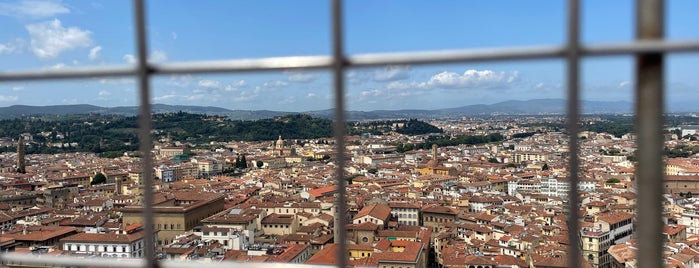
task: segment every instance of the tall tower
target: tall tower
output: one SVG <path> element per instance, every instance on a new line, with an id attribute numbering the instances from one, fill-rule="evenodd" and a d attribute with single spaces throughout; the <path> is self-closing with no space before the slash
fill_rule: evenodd
<path id="1" fill-rule="evenodd" d="M 17 146 L 17 161 L 16 165 L 18 174 L 19 173 L 26 173 L 25 166 L 25 145 L 23 136 L 20 135 Z"/>
<path id="2" fill-rule="evenodd" d="M 436 161 L 437 161 L 438 147 L 438 145 L 437 144 L 433 144 L 432 147 L 432 158 Z"/>

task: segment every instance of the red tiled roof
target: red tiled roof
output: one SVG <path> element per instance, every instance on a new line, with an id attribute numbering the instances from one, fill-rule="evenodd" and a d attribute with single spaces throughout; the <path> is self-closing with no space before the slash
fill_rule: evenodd
<path id="1" fill-rule="evenodd" d="M 309 190 L 306 192 L 308 193 L 314 197 L 317 198 L 329 193 L 337 191 L 338 187 L 335 185 L 331 185 L 333 186 L 328 186 L 315 189 Z"/>
<path id="2" fill-rule="evenodd" d="M 366 206 L 360 210 L 354 218 L 355 219 L 357 219 L 367 215 L 384 221 L 388 220 L 389 216 L 390 216 L 391 208 L 387 206 L 379 204 L 373 204 Z"/>

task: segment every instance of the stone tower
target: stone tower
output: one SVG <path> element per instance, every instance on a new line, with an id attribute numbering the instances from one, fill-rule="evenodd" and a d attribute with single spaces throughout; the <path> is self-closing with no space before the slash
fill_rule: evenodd
<path id="1" fill-rule="evenodd" d="M 17 160 L 16 165 L 18 174 L 19 173 L 26 173 L 25 164 L 25 145 L 23 136 L 20 135 L 17 146 Z"/>

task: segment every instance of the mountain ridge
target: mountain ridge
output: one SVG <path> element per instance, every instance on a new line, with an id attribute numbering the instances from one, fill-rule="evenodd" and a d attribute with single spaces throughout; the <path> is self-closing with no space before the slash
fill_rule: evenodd
<path id="1" fill-rule="evenodd" d="M 412 118 L 428 119 L 453 117 L 499 115 L 544 115 L 565 114 L 566 108 L 566 101 L 562 99 L 555 99 L 509 100 L 491 104 L 474 104 L 450 108 L 434 109 L 413 109 L 358 111 L 347 111 L 347 120 L 366 120 Z M 335 109 L 315 110 L 300 112 L 294 112 L 263 110 L 234 110 L 212 106 L 153 104 L 151 109 L 155 113 L 181 112 L 226 116 L 234 120 L 256 120 L 290 114 L 304 114 L 324 118 L 333 118 Z M 139 110 L 139 106 L 127 106 L 103 107 L 86 104 L 76 104 L 74 105 L 56 105 L 44 106 L 14 105 L 6 107 L 0 107 L 0 118 L 11 118 L 35 115 L 103 114 L 124 115 L 137 115 Z M 581 101 L 582 112 L 586 114 L 603 114 L 626 113 L 633 112 L 631 103 L 624 101 Z"/>

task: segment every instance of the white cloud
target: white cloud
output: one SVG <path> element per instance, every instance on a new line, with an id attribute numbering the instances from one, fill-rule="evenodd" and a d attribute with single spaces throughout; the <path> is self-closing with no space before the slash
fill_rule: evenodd
<path id="1" fill-rule="evenodd" d="M 159 62 L 163 62 L 167 60 L 168 58 L 167 53 L 161 50 L 155 50 L 149 55 L 148 60 L 150 62 L 158 63 Z M 135 64 L 137 61 L 137 57 L 132 54 L 125 54 L 122 58 L 126 63 L 131 64 Z"/>
<path id="2" fill-rule="evenodd" d="M 105 97 L 111 95 L 111 93 L 109 91 L 103 90 L 99 92 L 98 95 L 99 96 L 101 97 Z"/>
<path id="3" fill-rule="evenodd" d="M 0 54 L 8 54 L 17 53 L 23 51 L 26 46 L 26 41 L 21 38 L 17 38 L 13 40 L 6 43 L 0 43 Z"/>
<path id="4" fill-rule="evenodd" d="M 411 69 L 410 66 L 402 65 L 393 65 L 391 66 L 387 66 L 380 70 L 377 70 L 374 75 L 374 81 L 381 82 L 394 81 L 408 79 L 410 76 Z"/>
<path id="5" fill-rule="evenodd" d="M 315 97 L 317 95 L 314 93 L 308 93 L 306 97 L 309 98 Z"/>
<path id="6" fill-rule="evenodd" d="M 162 62 L 167 61 L 168 57 L 166 52 L 162 50 L 154 50 L 153 52 L 152 50 L 150 57 L 149 56 L 149 61 L 154 62 Z"/>
<path id="7" fill-rule="evenodd" d="M 283 81 L 278 81 L 272 81 L 266 82 L 262 85 L 265 87 L 283 87 L 288 85 L 288 83 Z"/>
<path id="8" fill-rule="evenodd" d="M 215 80 L 201 80 L 198 82 L 198 86 L 204 88 L 213 89 L 217 89 L 221 88 L 220 82 Z"/>
<path id="9" fill-rule="evenodd" d="M 312 81 L 316 79 L 316 75 L 302 72 L 300 71 L 284 71 L 286 72 L 284 73 L 288 75 L 288 81 L 290 82 L 307 83 Z"/>
<path id="10" fill-rule="evenodd" d="M 32 52 L 38 57 L 44 59 L 57 57 L 60 53 L 68 50 L 72 50 L 79 47 L 89 47 L 92 43 L 91 32 L 77 27 L 71 27 L 67 28 L 63 27 L 60 20 L 54 19 L 55 20 L 31 24 L 25 26 L 31 38 L 30 44 Z"/>
<path id="11" fill-rule="evenodd" d="M 231 83 L 225 86 L 224 89 L 227 91 L 234 91 L 240 88 L 247 86 L 247 82 L 244 80 L 239 80 L 239 81 Z"/>
<path id="12" fill-rule="evenodd" d="M 66 66 L 66 64 L 62 63 L 57 63 L 57 64 L 50 66 L 49 69 L 54 70 L 64 69 Z"/>
<path id="13" fill-rule="evenodd" d="M 178 36 L 176 32 L 171 32 L 171 38 L 174 40 L 176 40 Z"/>
<path id="14" fill-rule="evenodd" d="M 188 87 L 192 82 L 193 78 L 190 74 L 186 74 L 184 75 L 172 75 L 167 83 L 167 85 L 175 86 L 178 87 L 183 88 Z"/>
<path id="15" fill-rule="evenodd" d="M 16 96 L 6 96 L 0 95 L 0 102 L 13 102 L 18 100 L 18 97 Z"/>
<path id="16" fill-rule="evenodd" d="M 619 83 L 617 87 L 620 88 L 622 88 L 627 87 L 631 85 L 631 82 L 629 81 L 623 81 Z"/>
<path id="17" fill-rule="evenodd" d="M 386 85 L 387 90 L 388 89 L 395 90 L 416 89 L 423 89 L 427 87 L 427 84 L 424 82 L 419 83 L 417 82 L 409 82 L 393 81 Z"/>
<path id="18" fill-rule="evenodd" d="M 88 56 L 89 59 L 94 61 L 95 60 L 99 59 L 101 57 L 100 53 L 102 49 L 102 47 L 101 46 L 97 46 L 93 48 L 91 48 L 89 53 Z"/>
<path id="19" fill-rule="evenodd" d="M 470 69 L 461 74 L 450 72 L 442 72 L 431 77 L 429 81 L 426 82 L 426 86 L 438 88 L 459 89 L 477 88 L 481 89 L 488 88 L 500 88 L 507 87 L 518 79 L 518 72 L 497 72 L 490 70 L 480 70 Z"/>
<path id="20" fill-rule="evenodd" d="M 244 102 L 252 100 L 259 96 L 260 92 L 262 91 L 260 87 L 257 87 L 253 90 L 240 91 L 239 95 L 233 98 L 233 101 L 238 102 Z"/>
<path id="21" fill-rule="evenodd" d="M 22 91 L 26 88 L 25 87 L 21 86 L 14 86 L 13 88 L 12 86 L 12 91 Z"/>
<path id="22" fill-rule="evenodd" d="M 69 9 L 59 1 L 24 0 L 13 3 L 0 3 L 0 15 L 8 16 L 23 17 L 40 18 L 53 17 L 57 15 L 70 13 L 70 9 Z"/>
<path id="23" fill-rule="evenodd" d="M 377 89 L 370 89 L 372 90 L 367 90 L 361 91 L 359 95 L 360 97 L 360 99 L 373 98 L 383 95 L 383 92 Z"/>
<path id="24" fill-rule="evenodd" d="M 15 50 L 15 48 L 10 44 L 1 44 L 0 42 L 0 54 L 9 53 L 7 54 L 14 52 Z"/>
<path id="25" fill-rule="evenodd" d="M 125 54 L 122 58 L 126 63 L 130 64 L 134 64 L 136 63 L 136 59 L 134 55 L 130 54 Z"/>

